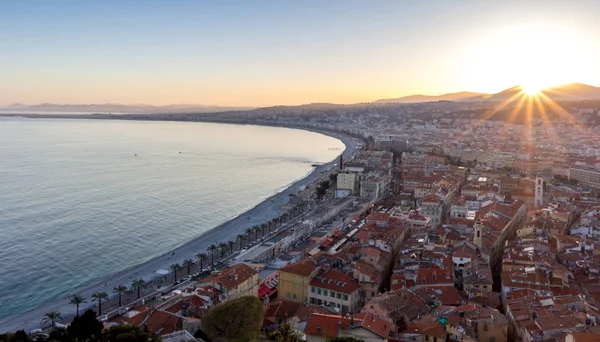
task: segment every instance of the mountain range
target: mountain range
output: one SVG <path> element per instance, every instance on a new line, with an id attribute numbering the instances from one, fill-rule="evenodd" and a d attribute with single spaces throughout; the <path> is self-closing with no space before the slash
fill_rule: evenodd
<path id="1" fill-rule="evenodd" d="M 490 94 L 470 92 L 465 91 L 434 96 L 426 95 L 414 95 L 391 99 L 383 99 L 375 101 L 374 103 L 418 103 L 440 101 L 471 102 L 474 101 L 504 101 L 516 98 L 524 92 L 522 86 L 515 86 L 494 94 Z M 545 89 L 541 91 L 543 96 L 555 101 L 571 101 L 593 99 L 600 99 L 600 87 L 596 87 L 580 83 L 572 83 Z"/>
<path id="2" fill-rule="evenodd" d="M 0 109 L 6 112 L 52 112 L 75 113 L 100 113 L 104 114 L 109 113 L 145 113 L 152 114 L 175 113 L 209 113 L 230 111 L 237 110 L 249 110 L 256 107 L 228 107 L 201 105 L 175 105 L 155 106 L 142 104 L 138 105 L 106 104 L 56 104 L 46 103 L 34 105 L 25 105 L 17 103 Z"/>

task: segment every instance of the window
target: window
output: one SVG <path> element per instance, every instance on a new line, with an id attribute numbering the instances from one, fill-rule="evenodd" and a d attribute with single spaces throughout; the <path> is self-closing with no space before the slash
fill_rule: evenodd
<path id="1" fill-rule="evenodd" d="M 294 292 L 293 297 L 293 299 L 296 299 L 296 295 Z M 289 297 L 288 296 L 288 298 L 289 298 Z"/>
<path id="2" fill-rule="evenodd" d="M 325 290 L 323 290 L 323 295 L 326 296 L 328 295 L 328 290 L 323 289 Z"/>
<path id="3" fill-rule="evenodd" d="M 362 279 L 363 283 L 365 281 L 365 277 L 363 274 Z"/>
<path id="4" fill-rule="evenodd" d="M 333 298 L 335 298 L 335 292 L 334 291 L 330 291 L 330 296 Z"/>
<path id="5" fill-rule="evenodd" d="M 348 300 L 348 295 L 344 294 L 343 297 L 344 300 Z"/>
<path id="6" fill-rule="evenodd" d="M 341 299 L 342 298 L 341 293 L 337 293 L 337 299 Z"/>
<path id="7" fill-rule="evenodd" d="M 488 327 L 487 324 L 484 324 L 484 331 L 488 331 Z"/>
<path id="8" fill-rule="evenodd" d="M 490 337 L 489 340 L 489 342 L 495 342 L 495 337 Z"/>
<path id="9" fill-rule="evenodd" d="M 287 292 L 286 295 L 286 296 L 289 300 L 290 296 L 290 292 Z"/>
<path id="10" fill-rule="evenodd" d="M 371 296 L 374 297 L 375 296 L 375 292 L 371 292 Z"/>
<path id="11" fill-rule="evenodd" d="M 322 293 L 321 288 L 317 288 L 317 292 L 320 296 Z"/>
<path id="12" fill-rule="evenodd" d="M 311 287 L 311 292 L 314 293 L 315 293 L 315 289 L 312 285 Z"/>

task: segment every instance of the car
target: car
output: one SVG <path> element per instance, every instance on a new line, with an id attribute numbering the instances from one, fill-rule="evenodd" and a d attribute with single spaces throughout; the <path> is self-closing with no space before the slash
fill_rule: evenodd
<path id="1" fill-rule="evenodd" d="M 240 253 L 248 251 L 247 250 L 247 248 L 243 248 L 240 252 Z"/>

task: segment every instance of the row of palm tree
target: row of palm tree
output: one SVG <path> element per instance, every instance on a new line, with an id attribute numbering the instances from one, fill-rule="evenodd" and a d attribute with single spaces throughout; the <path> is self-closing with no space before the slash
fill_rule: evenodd
<path id="1" fill-rule="evenodd" d="M 264 231 L 268 229 L 269 235 L 272 231 L 272 228 L 276 228 L 299 214 L 306 209 L 307 203 L 303 201 L 291 207 L 290 212 L 285 213 L 263 224 L 246 229 L 245 234 L 238 234 L 235 240 L 239 242 L 239 250 L 243 249 L 244 240 L 249 239 L 251 235 L 254 234 L 254 240 L 258 239 L 259 232 L 263 238 L 266 235 Z M 211 263 L 214 263 L 214 255 L 220 252 L 221 260 L 228 251 L 232 255 L 236 241 L 229 241 L 226 243 L 222 242 L 217 245 L 213 244 L 208 247 L 207 250 L 211 257 Z M 177 273 L 182 267 L 187 269 L 187 274 L 190 275 L 192 267 L 197 263 L 192 259 L 185 259 L 181 266 L 177 263 L 170 265 L 170 270 L 172 270 L 174 275 L 174 281 L 177 282 Z M 108 301 L 109 297 L 108 292 L 97 292 L 92 294 L 92 302 L 98 302 L 98 314 L 102 315 L 102 302 Z M 82 295 L 73 295 L 68 302 L 76 306 L 76 315 L 79 316 L 79 309 L 81 305 L 88 302 Z M 60 312 L 54 311 L 46 314 L 42 320 L 46 322 L 50 321 L 53 328 L 58 320 L 62 318 Z M 141 293 L 141 289 L 147 285 L 145 281 L 140 278 L 132 281 L 131 288 L 137 290 L 137 297 L 139 300 Z M 122 307 L 122 293 L 129 289 L 124 285 L 121 284 L 113 288 L 113 293 L 117 294 L 119 307 Z M 204 262 L 209 256 L 205 253 L 199 253 L 195 255 L 200 265 L 200 269 L 203 269 Z"/>

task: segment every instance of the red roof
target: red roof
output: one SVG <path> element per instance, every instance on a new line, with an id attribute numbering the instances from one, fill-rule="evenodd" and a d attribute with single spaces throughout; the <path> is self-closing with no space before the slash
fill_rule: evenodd
<path id="1" fill-rule="evenodd" d="M 350 276 L 337 270 L 330 269 L 324 273 L 319 274 L 310 283 L 309 285 L 347 294 L 350 294 L 360 289 L 361 287 L 359 283 L 354 279 Z"/>
<path id="2" fill-rule="evenodd" d="M 321 242 L 321 247 L 324 248 L 328 247 L 333 241 L 333 238 L 327 238 L 322 244 Z"/>

